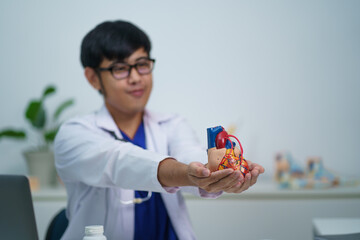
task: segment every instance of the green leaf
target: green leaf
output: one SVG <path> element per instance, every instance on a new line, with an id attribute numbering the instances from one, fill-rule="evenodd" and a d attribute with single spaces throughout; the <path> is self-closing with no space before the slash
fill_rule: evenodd
<path id="1" fill-rule="evenodd" d="M 72 99 L 68 99 L 70 100 L 65 101 L 61 104 L 59 106 L 55 112 L 54 114 L 54 118 L 55 120 L 58 119 L 59 116 L 65 109 L 74 104 L 74 100 Z"/>
<path id="2" fill-rule="evenodd" d="M 56 90 L 55 86 L 48 86 L 45 90 L 43 94 L 42 99 L 43 99 L 47 96 L 56 92 Z"/>
<path id="3" fill-rule="evenodd" d="M 26 112 L 26 117 L 35 128 L 41 129 L 45 126 L 46 120 L 46 116 L 45 111 L 43 107 L 42 101 L 38 101 L 34 100 L 35 101 L 31 101 L 28 106 Z"/>
<path id="4" fill-rule="evenodd" d="M 3 137 L 7 137 L 19 139 L 24 139 L 26 138 L 26 134 L 25 131 L 21 130 L 7 129 L 3 129 L 5 130 L 0 131 L 0 140 Z"/>
<path id="5" fill-rule="evenodd" d="M 44 133 L 44 138 L 46 141 L 47 142 L 53 142 L 58 131 L 58 128 L 54 129 L 48 131 Z"/>

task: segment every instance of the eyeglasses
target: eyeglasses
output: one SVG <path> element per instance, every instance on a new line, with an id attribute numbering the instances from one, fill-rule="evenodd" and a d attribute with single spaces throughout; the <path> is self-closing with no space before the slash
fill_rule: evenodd
<path id="1" fill-rule="evenodd" d="M 151 73 L 153 69 L 155 61 L 155 59 L 145 58 L 140 58 L 137 63 L 136 63 L 132 65 L 124 63 L 117 63 L 107 68 L 99 68 L 96 70 L 101 71 L 110 71 L 113 77 L 118 80 L 124 79 L 128 77 L 130 75 L 132 68 L 135 68 L 139 75 L 145 75 Z"/>

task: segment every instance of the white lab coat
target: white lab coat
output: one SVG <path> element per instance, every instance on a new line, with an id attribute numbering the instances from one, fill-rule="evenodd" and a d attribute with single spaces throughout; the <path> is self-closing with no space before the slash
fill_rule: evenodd
<path id="1" fill-rule="evenodd" d="M 183 118 L 175 115 L 161 115 L 145 111 L 144 120 L 147 151 L 130 143 L 117 140 L 109 132 L 113 132 L 117 138 L 122 139 L 121 134 L 105 105 L 99 111 L 81 118 L 75 118 L 63 124 L 55 140 L 55 162 L 58 173 L 66 187 L 68 197 L 67 214 L 69 221 L 69 225 L 62 239 L 83 239 L 85 225 L 104 225 L 104 235 L 110 240 L 114 239 L 131 240 L 134 235 L 134 204 L 124 205 L 120 201 L 132 200 L 134 196 L 134 190 L 144 190 L 156 192 L 160 192 L 172 223 L 179 239 L 195 239 L 183 198 L 179 190 L 191 192 L 202 197 L 215 198 L 222 193 L 212 194 L 195 187 L 165 188 L 158 182 L 157 174 L 159 162 L 169 156 L 173 157 L 179 161 L 186 163 L 197 161 L 207 163 L 207 157 L 206 150 L 200 146 L 194 133 Z"/>

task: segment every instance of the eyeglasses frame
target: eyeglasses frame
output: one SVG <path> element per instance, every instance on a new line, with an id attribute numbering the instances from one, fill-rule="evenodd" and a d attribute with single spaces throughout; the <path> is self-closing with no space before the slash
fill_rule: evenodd
<path id="1" fill-rule="evenodd" d="M 113 69 L 115 68 L 115 64 L 118 64 L 118 62 L 106 68 L 97 68 L 96 70 L 99 72 L 106 71 L 110 71 L 111 74 L 115 79 L 120 80 L 128 78 L 130 76 L 132 68 L 135 68 L 138 74 L 141 75 L 145 75 L 151 73 L 153 71 L 155 62 L 155 59 L 149 58 L 141 58 L 148 60 L 152 62 L 152 67 L 150 72 L 148 73 L 140 73 L 137 68 L 137 67 L 139 63 L 132 64 L 122 63 L 120 63 L 129 67 L 128 74 L 126 77 L 120 78 L 116 78 L 113 73 Z"/>

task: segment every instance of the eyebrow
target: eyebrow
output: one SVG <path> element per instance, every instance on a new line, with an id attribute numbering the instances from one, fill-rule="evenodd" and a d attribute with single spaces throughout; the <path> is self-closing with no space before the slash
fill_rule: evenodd
<path id="1" fill-rule="evenodd" d="M 112 66 L 110 65 L 121 64 L 129 64 L 122 60 L 117 60 L 113 62 L 109 65 Z M 136 59 L 135 58 L 135 62 L 136 62 L 143 59 L 150 59 L 150 57 L 148 56 L 144 56 L 140 57 Z"/>

